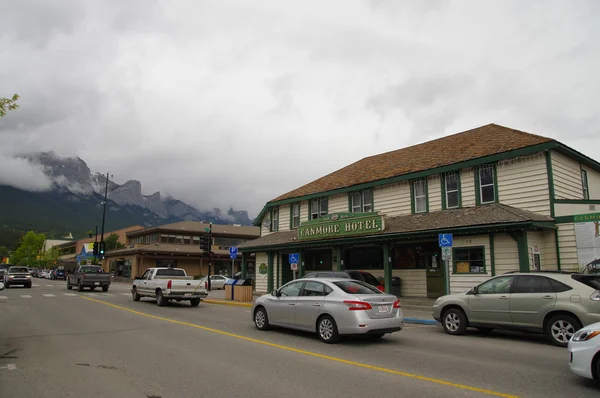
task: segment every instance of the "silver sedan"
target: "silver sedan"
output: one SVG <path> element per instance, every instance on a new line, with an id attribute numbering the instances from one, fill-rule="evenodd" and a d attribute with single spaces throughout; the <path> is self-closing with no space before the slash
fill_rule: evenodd
<path id="1" fill-rule="evenodd" d="M 367 335 L 373 338 L 382 338 L 385 334 L 402 330 L 404 326 L 404 318 L 399 301 L 396 296 L 383 293 L 376 288 L 362 281 L 340 278 L 304 278 L 292 281 L 269 294 L 263 295 L 253 302 L 251 314 L 256 327 L 260 330 L 267 330 L 271 325 L 306 331 L 316 332 L 321 340 L 326 343 L 334 343 L 339 341 L 341 335 Z"/>

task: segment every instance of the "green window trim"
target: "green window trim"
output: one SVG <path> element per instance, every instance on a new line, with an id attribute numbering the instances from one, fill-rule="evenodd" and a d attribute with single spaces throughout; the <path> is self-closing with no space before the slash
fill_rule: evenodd
<path id="1" fill-rule="evenodd" d="M 588 179 L 587 170 L 581 168 L 582 189 L 582 191 L 584 200 L 588 200 L 590 199 L 589 192 L 589 185 Z"/>
<path id="2" fill-rule="evenodd" d="M 424 214 L 429 212 L 429 205 L 428 182 L 428 178 L 421 178 L 423 179 L 418 179 L 410 182 L 411 207 L 411 214 Z M 423 181 L 425 185 L 425 211 L 417 212 L 416 209 L 415 193 L 414 184 L 419 181 Z"/>
<path id="3" fill-rule="evenodd" d="M 289 229 L 292 230 L 298 228 L 301 222 L 301 202 L 297 202 L 290 204 L 290 210 Z M 298 225 L 294 226 L 294 208 L 297 207 L 298 209 Z"/>
<path id="4" fill-rule="evenodd" d="M 269 214 L 269 231 L 271 232 L 275 232 L 279 231 L 279 206 L 278 206 L 271 208 Z"/>
<path id="5" fill-rule="evenodd" d="M 453 274 L 460 275 L 486 275 L 487 273 L 486 254 L 484 245 L 477 245 L 473 246 L 469 246 L 453 247 L 452 250 Z M 457 263 L 456 258 L 456 250 L 470 250 L 472 249 L 482 249 L 483 258 L 483 272 L 456 272 L 456 266 Z"/>
<path id="6" fill-rule="evenodd" d="M 497 172 L 497 168 L 496 164 L 489 164 L 485 165 L 482 165 L 482 167 L 476 167 L 474 172 L 475 186 L 476 205 L 479 206 L 485 204 L 499 203 L 498 184 Z M 489 202 L 482 203 L 481 198 L 480 171 L 486 167 L 492 167 L 493 178 L 494 196 L 494 200 Z"/>
<path id="7" fill-rule="evenodd" d="M 348 212 L 353 213 L 354 209 L 353 196 L 356 194 L 360 194 L 360 212 L 374 212 L 374 192 L 373 188 L 368 188 L 354 191 L 348 193 Z M 371 202 L 370 205 L 370 209 L 365 209 L 365 193 L 370 193 Z"/>
<path id="8" fill-rule="evenodd" d="M 329 197 L 328 196 L 324 196 L 322 197 L 314 198 L 308 201 L 308 219 L 309 221 L 315 219 L 317 219 L 328 214 L 328 208 L 329 210 L 328 201 Z M 319 211 L 316 218 L 312 218 L 312 202 L 316 200 L 319 204 Z M 327 201 L 327 209 L 322 215 L 320 209 L 322 200 L 323 201 Z"/>
<path id="9" fill-rule="evenodd" d="M 442 208 L 442 210 L 455 209 L 462 208 L 462 197 L 461 178 L 461 174 L 459 169 L 455 173 L 457 176 L 458 179 L 457 184 L 458 189 L 457 192 L 458 200 L 458 204 L 456 207 L 452 207 L 448 208 L 447 205 L 446 179 L 447 175 L 453 175 L 454 173 L 447 173 L 442 174 L 440 179 L 441 181 Z"/>

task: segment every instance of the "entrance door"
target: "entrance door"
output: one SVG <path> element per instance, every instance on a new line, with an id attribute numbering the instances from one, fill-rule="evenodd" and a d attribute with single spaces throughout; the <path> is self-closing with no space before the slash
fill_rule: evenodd
<path id="1" fill-rule="evenodd" d="M 417 260 L 420 264 L 424 264 L 426 269 L 427 291 L 427 298 L 437 298 L 445 294 L 445 276 L 443 263 L 439 252 L 429 252 L 425 251 L 420 253 L 419 254 Z"/>
<path id="2" fill-rule="evenodd" d="M 281 256 L 281 274 L 282 286 L 289 282 L 293 280 L 293 272 L 290 265 L 289 260 L 289 253 L 283 253 Z"/>

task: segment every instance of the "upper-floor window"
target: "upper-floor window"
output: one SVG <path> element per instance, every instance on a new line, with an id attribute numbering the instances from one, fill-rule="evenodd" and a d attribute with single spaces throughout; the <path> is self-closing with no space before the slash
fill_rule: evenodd
<path id="1" fill-rule="evenodd" d="M 373 189 L 368 189 L 360 191 L 354 192 L 350 194 L 350 212 L 373 212 Z"/>
<path id="2" fill-rule="evenodd" d="M 427 197 L 427 179 L 420 179 L 412 182 L 412 195 L 413 213 L 422 213 L 427 212 L 428 208 Z"/>
<path id="3" fill-rule="evenodd" d="M 588 179 L 587 175 L 587 171 L 582 169 L 581 172 L 582 183 L 583 195 L 583 199 L 588 200 L 589 198 Z"/>
<path id="4" fill-rule="evenodd" d="M 280 230 L 279 229 L 279 208 L 277 207 L 273 207 L 270 212 L 270 226 L 269 230 L 272 232 Z"/>
<path id="5" fill-rule="evenodd" d="M 456 173 L 446 174 L 443 180 L 443 186 L 444 190 L 443 192 L 445 203 L 445 208 L 447 209 L 456 208 L 460 207 L 460 175 L 457 171 Z"/>
<path id="6" fill-rule="evenodd" d="M 496 175 L 494 166 L 485 166 L 478 169 L 477 175 L 479 184 L 478 196 L 480 204 L 483 204 L 496 202 L 497 193 L 496 190 Z"/>
<path id="7" fill-rule="evenodd" d="M 310 213 L 309 211 L 310 220 L 316 219 L 324 216 L 328 214 L 328 200 L 327 196 L 322 198 L 314 199 L 310 201 Z"/>
<path id="8" fill-rule="evenodd" d="M 300 216 L 301 204 L 299 203 L 294 203 L 291 205 L 290 212 L 290 225 L 291 229 L 299 227 L 300 223 Z"/>

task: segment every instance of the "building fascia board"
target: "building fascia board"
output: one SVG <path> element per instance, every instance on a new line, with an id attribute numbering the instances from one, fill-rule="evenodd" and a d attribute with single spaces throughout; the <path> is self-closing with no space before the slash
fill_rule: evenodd
<path id="1" fill-rule="evenodd" d="M 557 141 L 557 144 L 556 150 L 561 153 L 567 156 L 592 169 L 600 172 L 600 163 L 589 157 Z"/>

